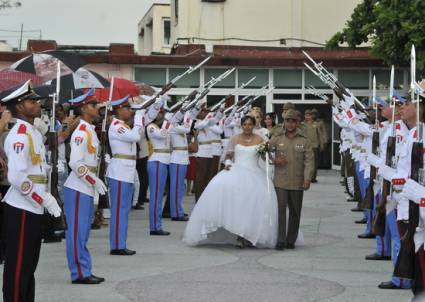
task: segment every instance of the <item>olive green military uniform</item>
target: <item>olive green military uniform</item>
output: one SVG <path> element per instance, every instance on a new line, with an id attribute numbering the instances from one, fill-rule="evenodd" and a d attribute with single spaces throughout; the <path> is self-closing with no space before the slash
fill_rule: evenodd
<path id="1" fill-rule="evenodd" d="M 278 199 L 278 216 L 279 220 L 278 237 L 278 244 L 294 244 L 297 239 L 300 221 L 303 195 L 303 189 L 304 181 L 310 181 L 313 171 L 314 164 L 313 153 L 309 141 L 298 129 L 296 135 L 292 138 L 287 137 L 285 129 L 281 134 L 274 137 L 270 140 L 270 145 L 275 148 L 277 157 L 281 156 L 285 158 L 287 163 L 283 166 L 275 166 L 274 179 L 274 184 Z M 286 234 L 286 209 L 288 205 L 289 213 L 288 231 Z"/>
<path id="2" fill-rule="evenodd" d="M 307 138 L 314 153 L 314 169 L 312 179 L 313 182 L 317 181 L 316 180 L 319 161 L 319 154 L 321 146 L 321 140 L 320 136 L 319 127 L 317 123 L 313 121 L 312 123 L 305 123 L 307 122 L 302 123 L 302 126 L 303 132 Z"/>

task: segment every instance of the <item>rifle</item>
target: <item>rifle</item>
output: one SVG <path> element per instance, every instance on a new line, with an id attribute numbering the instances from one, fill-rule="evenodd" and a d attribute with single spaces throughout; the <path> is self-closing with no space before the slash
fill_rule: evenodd
<path id="1" fill-rule="evenodd" d="M 345 87 L 343 83 L 340 81 L 322 65 L 322 62 L 318 63 L 307 53 L 304 50 L 303 53 L 313 64 L 314 68 L 309 65 L 310 64 L 304 63 L 304 64 L 310 71 L 318 77 L 321 81 L 329 86 L 335 93 L 340 100 L 344 100 L 344 95 L 353 99 L 358 110 L 362 111 L 362 112 L 367 114 L 365 106 L 357 99 L 349 89 Z"/>
<path id="2" fill-rule="evenodd" d="M 226 114 L 232 111 L 234 107 L 239 107 L 243 105 L 248 100 L 259 95 L 261 95 L 261 92 L 269 86 L 269 84 L 267 84 L 254 92 L 244 97 L 240 100 L 239 100 L 234 104 L 226 109 L 224 112 Z"/>
<path id="3" fill-rule="evenodd" d="M 376 214 L 373 221 L 372 229 L 372 233 L 380 236 L 384 236 L 385 232 L 386 208 L 387 199 L 391 192 L 391 182 L 385 179 L 383 181 L 381 200 L 379 205 L 376 210 Z M 394 80 L 394 65 L 391 71 L 390 95 L 391 105 L 393 110 L 392 113 L 392 135 L 388 137 L 386 156 L 386 160 L 385 164 L 390 167 L 393 167 L 393 160 L 395 155 L 396 143 L 396 138 L 395 115 L 395 109 L 396 105 L 395 103 L 393 86 Z"/>
<path id="4" fill-rule="evenodd" d="M 374 75 L 373 80 L 373 107 L 375 111 L 375 125 L 373 134 L 372 139 L 372 154 L 379 156 L 379 147 L 380 141 L 379 128 L 378 111 L 378 107 L 376 101 L 376 78 Z M 374 181 L 377 175 L 377 171 L 376 167 L 372 166 L 370 168 L 369 182 L 365 197 L 361 206 L 361 208 L 366 209 L 373 209 L 373 204 L 375 193 L 373 189 L 374 185 Z"/>
<path id="5" fill-rule="evenodd" d="M 112 77 L 109 96 L 109 99 L 106 104 L 104 116 L 102 121 L 102 125 L 100 139 L 99 151 L 99 156 L 97 168 L 97 176 L 102 182 L 106 183 L 105 174 L 106 176 L 106 163 L 105 158 L 107 146 L 107 134 L 106 127 L 108 114 L 108 110 L 110 110 L 111 103 L 112 99 L 114 84 L 114 77 Z M 110 208 L 108 191 L 105 195 L 98 195 L 98 204 L 97 209 L 106 209 Z"/>
<path id="6" fill-rule="evenodd" d="M 182 107 L 181 111 L 186 112 L 190 110 L 196 106 L 200 100 L 201 100 L 209 93 L 211 88 L 216 84 L 227 77 L 229 75 L 237 68 L 233 68 L 228 70 L 216 78 L 212 78 L 207 84 L 205 88 L 197 94 L 194 100 L 187 105 Z"/>
<path id="7" fill-rule="evenodd" d="M 66 221 L 63 209 L 63 202 L 60 197 L 58 189 L 58 138 L 57 133 L 55 128 L 56 122 L 56 114 L 55 116 L 56 105 L 59 99 L 60 85 L 60 61 L 57 64 L 57 71 L 56 92 L 52 96 L 51 114 L 50 121 L 50 125 L 48 135 L 48 155 L 49 163 L 51 167 L 49 178 L 49 190 L 52 195 L 57 201 L 62 211 L 60 217 L 49 217 L 51 222 L 51 226 L 53 229 L 53 231 L 63 231 L 67 229 Z"/>
<path id="8" fill-rule="evenodd" d="M 409 220 L 407 230 L 401 239 L 400 249 L 394 271 L 395 276 L 402 278 L 414 279 L 415 275 L 415 250 L 414 235 L 419 222 L 419 205 L 410 200 L 409 203 Z M 411 178 L 416 181 L 419 181 L 419 173 L 420 169 L 423 169 L 423 143 L 422 139 L 423 135 L 423 125 L 420 120 L 419 111 L 420 94 L 418 92 L 417 97 L 417 115 L 416 140 L 413 144 L 411 158 Z M 412 100 L 415 100 L 415 92 L 413 88 L 416 82 L 416 56 L 414 47 L 412 44 L 411 59 L 411 76 Z"/>
<path id="9" fill-rule="evenodd" d="M 203 65 L 212 57 L 210 56 L 209 56 L 197 65 L 193 67 L 191 66 L 183 73 L 179 75 L 178 75 L 174 78 L 168 83 L 164 86 L 163 85 L 162 89 L 154 94 L 149 101 L 144 103 L 142 107 L 139 109 L 145 109 L 152 105 L 155 102 L 156 98 L 163 95 L 172 88 L 178 80 L 200 68 Z"/>
<path id="10" fill-rule="evenodd" d="M 213 105 L 210 109 L 210 111 L 214 111 L 218 109 L 222 104 L 227 102 L 228 101 L 233 97 L 234 93 L 231 93 L 229 94 L 220 100 L 217 104 Z M 246 87 L 256 79 L 255 75 L 254 77 L 249 80 L 248 82 L 244 83 L 237 89 L 238 91 L 245 88 Z"/>
<path id="11" fill-rule="evenodd" d="M 262 96 L 262 94 L 260 94 L 252 98 L 244 105 L 239 108 L 238 108 L 236 112 L 241 112 L 247 107 L 254 103 L 256 100 Z M 270 88 L 266 91 L 264 93 L 265 97 L 266 96 L 274 90 L 274 87 L 270 85 Z"/>

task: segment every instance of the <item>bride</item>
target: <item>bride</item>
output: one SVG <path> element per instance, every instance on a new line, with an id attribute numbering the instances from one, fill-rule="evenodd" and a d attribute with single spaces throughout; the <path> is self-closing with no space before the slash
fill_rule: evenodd
<path id="1" fill-rule="evenodd" d="M 277 199 L 272 181 L 267 178 L 266 173 L 259 165 L 259 156 L 257 152 L 257 146 L 263 143 L 263 138 L 253 133 L 255 118 L 246 115 L 241 121 L 243 133 L 233 136 L 229 144 L 226 157 L 225 169 L 210 181 L 194 208 L 191 215 L 182 240 L 189 245 L 208 244 L 234 244 L 240 247 L 251 245 L 266 248 L 274 248 L 277 240 L 278 220 Z"/>

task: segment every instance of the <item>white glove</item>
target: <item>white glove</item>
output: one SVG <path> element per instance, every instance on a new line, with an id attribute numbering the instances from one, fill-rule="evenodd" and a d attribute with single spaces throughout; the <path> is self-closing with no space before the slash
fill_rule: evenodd
<path id="1" fill-rule="evenodd" d="M 251 110 L 251 106 L 249 105 L 250 106 L 246 106 L 243 111 L 244 116 L 245 115 L 248 114 Z"/>
<path id="2" fill-rule="evenodd" d="M 228 169 L 226 170 L 230 169 L 231 166 L 232 168 L 233 163 L 230 159 L 226 159 L 224 163 L 225 167 L 225 169 Z"/>
<path id="3" fill-rule="evenodd" d="M 165 100 L 164 98 L 160 97 L 158 97 L 153 105 L 155 108 L 155 109 L 159 110 L 160 108 L 164 106 Z"/>
<path id="4" fill-rule="evenodd" d="M 344 99 L 345 105 L 349 107 L 353 106 L 355 102 L 354 103 L 354 98 L 351 96 L 343 95 Z"/>
<path id="5" fill-rule="evenodd" d="M 93 173 L 89 171 L 87 171 L 81 178 L 87 185 L 92 186 L 94 187 L 97 192 L 101 195 L 105 195 L 107 191 L 107 188 L 105 184 Z"/>
<path id="6" fill-rule="evenodd" d="M 142 110 L 137 110 L 134 116 L 134 124 L 133 122 L 134 127 L 144 127 L 143 118 L 144 115 L 144 111 Z"/>
<path id="7" fill-rule="evenodd" d="M 425 187 L 421 185 L 415 181 L 411 179 L 408 179 L 404 185 L 403 189 L 401 193 L 401 196 L 413 201 L 418 204 L 420 204 L 422 198 L 425 198 Z"/>
<path id="8" fill-rule="evenodd" d="M 55 217 L 59 217 L 61 213 L 61 209 L 58 204 L 56 199 L 49 193 L 46 193 L 43 199 L 42 206 L 47 210 L 49 214 Z"/>
<path id="9" fill-rule="evenodd" d="M 335 105 L 334 107 L 333 105 L 332 110 L 333 115 L 338 115 L 339 113 L 339 111 L 337 107 Z"/>
<path id="10" fill-rule="evenodd" d="M 382 177 L 388 181 L 392 181 L 393 178 L 396 173 L 396 170 L 386 165 L 383 165 L 379 167 L 378 174 L 382 176 Z"/>
<path id="11" fill-rule="evenodd" d="M 372 153 L 369 152 L 367 155 L 366 160 L 370 165 L 376 167 L 374 168 L 378 168 L 380 167 L 384 164 L 384 160 L 381 158 Z"/>
<path id="12" fill-rule="evenodd" d="M 59 160 L 58 161 L 57 165 L 58 173 L 64 173 L 65 171 L 65 165 L 63 161 Z"/>
<path id="13" fill-rule="evenodd" d="M 109 154 L 107 153 L 105 153 L 105 158 L 104 156 L 105 163 L 110 164 L 111 160 L 111 158 Z"/>
<path id="14" fill-rule="evenodd" d="M 224 111 L 226 104 L 224 103 L 220 105 L 219 109 L 222 113 Z"/>

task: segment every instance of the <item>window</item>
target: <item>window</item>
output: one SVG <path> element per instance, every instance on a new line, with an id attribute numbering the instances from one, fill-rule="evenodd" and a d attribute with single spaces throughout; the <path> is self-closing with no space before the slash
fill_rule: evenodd
<path id="1" fill-rule="evenodd" d="M 281 70 L 277 69 L 273 71 L 274 73 L 274 86 L 277 88 L 281 88 L 292 89 L 301 88 L 302 86 L 302 70 Z"/>
<path id="2" fill-rule="evenodd" d="M 169 18 L 163 18 L 163 45 L 168 46 L 170 45 L 171 35 L 171 23 Z"/>
<path id="3" fill-rule="evenodd" d="M 161 87 L 165 85 L 166 83 L 166 68 L 157 68 L 139 67 L 135 67 L 135 80 L 152 86 Z"/>
<path id="4" fill-rule="evenodd" d="M 179 14 L 179 0 L 175 0 L 174 3 L 174 9 L 175 21 L 177 25 Z"/>
<path id="5" fill-rule="evenodd" d="M 390 78 L 391 72 L 388 68 L 388 70 L 372 70 L 372 76 L 375 75 L 376 77 L 376 81 L 377 89 L 388 89 L 390 85 Z M 403 80 L 404 76 L 402 70 L 395 70 L 394 83 L 394 88 L 398 90 L 402 89 L 406 87 L 403 87 Z"/>
<path id="6" fill-rule="evenodd" d="M 338 73 L 338 78 L 347 88 L 352 89 L 369 89 L 369 70 L 339 70 Z"/>

